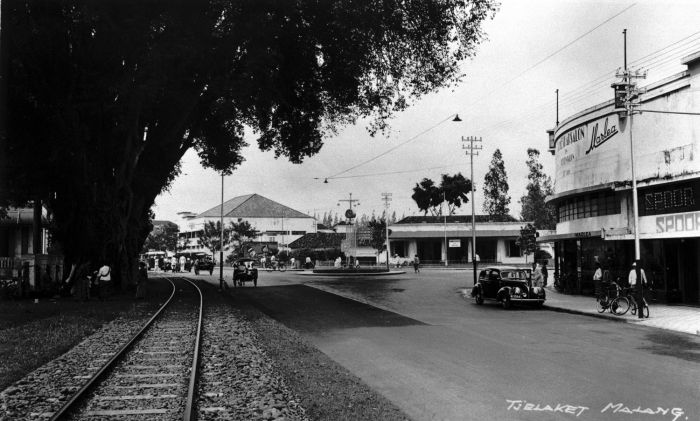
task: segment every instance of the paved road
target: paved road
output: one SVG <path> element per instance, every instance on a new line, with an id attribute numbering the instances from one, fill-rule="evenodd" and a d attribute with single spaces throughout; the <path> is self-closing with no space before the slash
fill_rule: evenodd
<path id="1" fill-rule="evenodd" d="M 259 288 L 244 288 L 244 293 L 266 313 L 301 333 L 317 347 L 353 372 L 417 420 L 579 419 L 584 420 L 700 420 L 700 340 L 695 337 L 577 315 L 525 308 L 506 311 L 495 305 L 477 306 L 463 298 L 459 291 L 472 284 L 471 272 L 425 271 L 419 275 L 409 274 L 388 277 L 340 279 L 308 277 L 292 273 L 261 273 Z"/>

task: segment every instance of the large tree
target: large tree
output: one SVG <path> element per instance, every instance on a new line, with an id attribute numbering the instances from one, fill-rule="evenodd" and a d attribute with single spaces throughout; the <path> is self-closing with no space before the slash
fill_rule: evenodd
<path id="1" fill-rule="evenodd" d="M 493 155 L 488 171 L 485 176 L 483 189 L 484 197 L 483 209 L 493 221 L 504 221 L 510 219 L 509 210 L 509 206 L 511 199 L 508 192 L 509 188 L 505 167 L 500 149 L 496 149 Z"/>
<path id="2" fill-rule="evenodd" d="M 1 3 L 3 62 L 8 62 L 8 139 L 9 171 L 13 175 L 10 196 L 14 201 L 44 200 L 55 223 L 54 238 L 61 242 L 68 261 L 109 260 L 124 286 L 135 271 L 135 259 L 149 231 L 148 213 L 157 195 L 167 188 L 179 172 L 179 161 L 187 150 L 194 147 L 205 166 L 227 175 L 243 161 L 244 128 L 251 128 L 259 147 L 297 163 L 320 150 L 324 138 L 341 125 L 370 116 L 370 131 L 384 129 L 387 119 L 419 97 L 460 80 L 459 61 L 473 56 L 477 44 L 483 39 L 481 24 L 497 10 L 494 0 L 332 1 L 225 0 L 175 1 L 8 0 Z"/>
<path id="3" fill-rule="evenodd" d="M 414 186 L 412 198 L 416 203 L 419 209 L 427 215 L 429 211 L 434 216 L 441 216 L 443 212 L 442 204 L 446 202 L 447 206 L 446 214 L 453 215 L 456 209 L 469 201 L 468 194 L 472 187 L 471 181 L 465 178 L 460 172 L 451 176 L 447 174 L 442 174 L 441 183 L 438 187 L 432 179 L 425 178 Z"/>
<path id="4" fill-rule="evenodd" d="M 250 243 L 260 234 L 248 221 L 239 220 L 238 222 L 231 221 L 228 232 L 229 238 L 226 240 L 229 247 L 233 249 L 236 256 L 239 257 L 244 255 L 250 247 Z"/>
<path id="5" fill-rule="evenodd" d="M 521 197 L 520 202 L 522 206 L 521 217 L 523 221 L 532 221 L 536 229 L 556 229 L 556 216 L 554 207 L 545 203 L 545 198 L 553 194 L 551 178 L 543 172 L 543 167 L 539 160 L 540 153 L 537 149 L 529 148 L 527 152 L 529 157 L 525 164 L 528 166 L 528 183 L 526 187 L 526 195 Z"/>

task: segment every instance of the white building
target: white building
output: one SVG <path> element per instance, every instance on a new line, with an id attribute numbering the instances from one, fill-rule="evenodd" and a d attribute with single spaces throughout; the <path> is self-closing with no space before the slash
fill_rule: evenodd
<path id="1" fill-rule="evenodd" d="M 223 220 L 225 227 L 232 222 L 247 221 L 259 234 L 254 241 L 261 244 L 273 244 L 280 249 L 286 248 L 288 244 L 306 234 L 316 232 L 316 222 L 313 217 L 288 207 L 258 194 L 250 194 L 242 196 L 235 197 L 223 203 Z M 179 251 L 186 252 L 202 252 L 210 254 L 210 250 L 199 244 L 198 238 L 206 223 L 210 221 L 217 223 L 221 220 L 222 205 L 218 205 L 195 216 L 186 212 L 180 226 L 180 236 L 185 248 Z"/>
<path id="2" fill-rule="evenodd" d="M 415 216 L 407 217 L 390 226 L 390 244 L 392 256 L 396 254 L 402 257 L 411 257 L 418 255 L 422 263 L 440 263 L 448 259 L 448 264 L 471 262 L 472 240 L 471 215 L 452 215 L 447 217 L 431 216 Z M 487 216 L 477 214 L 475 223 L 476 253 L 482 263 L 526 264 L 527 260 L 516 243 L 520 230 L 528 222 L 490 222 Z"/>
<path id="3" fill-rule="evenodd" d="M 630 117 L 622 110 L 616 108 L 613 100 L 591 107 L 565 119 L 551 132 L 550 150 L 555 156 L 556 168 L 554 194 L 548 201 L 557 208 L 558 220 L 555 233 L 539 240 L 555 242 L 555 267 L 565 288 L 582 293 L 593 293 L 595 286 L 591 278 L 598 262 L 614 279 L 618 276 L 625 278 L 635 257 L 634 230 L 638 231 L 642 267 L 653 286 L 655 298 L 661 301 L 695 304 L 700 302 L 700 183 L 700 119 L 691 113 L 700 113 L 700 51 L 682 59 L 687 70 L 650 85 L 638 98 L 641 112 Z M 635 228 L 632 186 L 631 147 L 633 141 L 635 177 L 637 183 L 639 224 Z"/>

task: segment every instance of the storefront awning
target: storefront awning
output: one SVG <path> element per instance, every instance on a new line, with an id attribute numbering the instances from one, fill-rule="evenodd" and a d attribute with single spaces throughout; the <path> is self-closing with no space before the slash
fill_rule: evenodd
<path id="1" fill-rule="evenodd" d="M 390 240 L 399 239 L 424 238 L 443 238 L 446 232 L 442 230 L 428 230 L 426 231 L 405 231 L 393 232 L 389 235 Z M 520 233 L 519 229 L 515 229 L 511 230 L 476 230 L 476 237 L 518 237 Z M 447 238 L 471 238 L 473 232 L 466 230 L 448 230 L 446 233 Z"/>
<path id="2" fill-rule="evenodd" d="M 597 230 L 593 231 L 586 231 L 567 233 L 538 236 L 537 242 L 550 242 L 568 239 L 596 238 L 604 238 L 602 230 Z"/>

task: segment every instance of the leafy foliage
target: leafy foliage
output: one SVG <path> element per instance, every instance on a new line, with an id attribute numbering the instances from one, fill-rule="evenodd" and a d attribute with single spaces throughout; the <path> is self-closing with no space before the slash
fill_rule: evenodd
<path id="1" fill-rule="evenodd" d="M 386 221 L 385 217 L 380 219 L 374 219 L 369 222 L 368 227 L 370 230 L 370 246 L 379 251 L 380 252 L 386 249 Z"/>
<path id="2" fill-rule="evenodd" d="M 152 250 L 157 251 L 175 251 L 178 243 L 178 234 L 179 230 L 177 225 L 173 223 L 166 223 L 154 227 L 147 237 L 143 247 L 143 252 Z"/>
<path id="3" fill-rule="evenodd" d="M 489 167 L 489 171 L 485 174 L 483 191 L 484 193 L 484 201 L 483 206 L 484 212 L 488 214 L 493 221 L 506 221 L 510 218 L 508 205 L 510 204 L 511 199 L 508 194 L 509 188 L 505 168 L 500 149 L 496 149 L 494 153 Z"/>
<path id="4" fill-rule="evenodd" d="M 55 219 L 54 238 L 62 244 L 68 261 L 109 260 L 125 286 L 149 231 L 148 214 L 157 194 L 167 189 L 180 171 L 179 162 L 186 151 L 194 147 L 205 166 L 227 175 L 243 161 L 244 131 L 247 126 L 256 134 L 259 148 L 297 163 L 320 150 L 324 136 L 333 133 L 337 126 L 370 117 L 372 133 L 385 127 L 385 122 L 393 113 L 405 109 L 414 99 L 460 80 L 459 61 L 474 55 L 475 47 L 484 37 L 479 25 L 496 12 L 494 0 L 423 0 L 410 2 L 226 0 L 178 2 L 89 2 L 78 0 L 52 2 L 2 2 L 3 52 L 8 58 L 8 142 L 0 155 L 14 157 L 7 163 L 14 182 L 8 186 L 10 200 L 17 202 L 41 198 Z"/>
<path id="5" fill-rule="evenodd" d="M 540 154 L 537 149 L 529 148 L 527 152 L 529 157 L 526 163 L 529 169 L 528 178 L 528 183 L 526 187 L 527 194 L 519 200 L 522 206 L 521 215 L 522 220 L 527 221 L 534 221 L 534 226 L 538 229 L 556 229 L 556 215 L 554 207 L 545 203 L 545 198 L 553 193 L 551 178 L 543 173 L 543 167 L 538 159 Z"/>
<path id="6" fill-rule="evenodd" d="M 471 191 L 472 185 L 471 181 L 465 178 L 460 172 L 452 176 L 443 173 L 441 183 L 438 187 L 431 179 L 425 178 L 413 188 L 413 193 L 412 198 L 416 203 L 419 209 L 427 215 L 429 211 L 433 216 L 439 216 L 443 214 L 442 205 L 443 201 L 447 203 L 447 208 L 448 215 L 452 215 L 458 207 L 469 202 L 468 193 Z"/>
<path id="7" fill-rule="evenodd" d="M 248 221 L 239 220 L 238 222 L 231 222 L 228 230 L 227 231 L 228 236 L 225 240 L 227 245 L 234 250 L 234 254 L 237 256 L 242 256 L 249 247 L 249 245 L 259 233 Z"/>
<path id="8" fill-rule="evenodd" d="M 199 234 L 198 240 L 200 245 L 202 245 L 207 248 L 212 252 L 213 257 L 216 253 L 216 252 L 221 250 L 221 225 L 220 221 L 207 221 L 204 225 L 203 230 Z M 224 242 L 226 244 L 227 239 L 231 237 L 231 227 L 224 226 L 223 234 Z"/>

